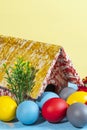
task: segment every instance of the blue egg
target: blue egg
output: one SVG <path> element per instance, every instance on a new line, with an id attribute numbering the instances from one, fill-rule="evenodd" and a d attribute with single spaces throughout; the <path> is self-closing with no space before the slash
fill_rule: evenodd
<path id="1" fill-rule="evenodd" d="M 21 103 L 20 103 L 18 107 L 17 106 L 16 114 L 17 118 L 21 123 L 25 124 L 29 125 L 27 124 L 32 124 L 36 122 L 38 120 L 39 116 L 39 108 L 37 104 L 33 101 L 25 101 Z"/>
<path id="2" fill-rule="evenodd" d="M 45 92 L 41 95 L 42 96 L 38 98 L 36 102 L 38 105 L 40 109 L 41 109 L 43 105 L 47 100 L 51 98 L 58 97 L 59 99 L 59 97 L 56 93 L 52 92 Z"/>
<path id="3" fill-rule="evenodd" d="M 68 87 L 72 88 L 76 90 L 78 90 L 78 85 L 70 82 L 68 82 Z"/>

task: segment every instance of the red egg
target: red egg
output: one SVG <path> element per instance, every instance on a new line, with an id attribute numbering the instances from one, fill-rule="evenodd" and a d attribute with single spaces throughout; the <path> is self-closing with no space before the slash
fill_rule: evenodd
<path id="1" fill-rule="evenodd" d="M 52 98 L 50 99 L 44 103 L 43 107 L 42 108 L 42 114 L 45 119 L 50 122 L 58 122 L 62 120 L 66 115 L 66 110 L 67 112 L 68 105 L 65 100 L 64 100 L 60 98 Z"/>
<path id="2" fill-rule="evenodd" d="M 83 91 L 87 92 L 87 87 L 85 86 L 79 86 L 77 91 Z"/>

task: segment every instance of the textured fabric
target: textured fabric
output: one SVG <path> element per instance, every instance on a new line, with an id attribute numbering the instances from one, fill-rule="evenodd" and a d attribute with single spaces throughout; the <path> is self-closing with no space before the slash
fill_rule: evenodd
<path id="1" fill-rule="evenodd" d="M 61 46 L 39 42 L 17 38 L 11 37 L 0 36 L 0 86 L 7 87 L 7 84 L 4 77 L 5 77 L 5 72 L 3 67 L 3 63 L 6 63 L 8 67 L 9 66 L 13 65 L 17 58 L 21 56 L 22 57 L 26 60 L 30 61 L 30 63 L 39 71 L 36 73 L 35 80 L 35 84 L 30 95 L 31 97 L 31 98 L 35 99 L 43 93 L 47 86 L 47 85 L 52 84 L 55 86 L 55 92 L 59 93 L 61 89 L 62 89 L 68 85 L 68 82 L 77 83 L 75 84 L 81 85 L 83 84 L 79 76 L 74 68 L 72 63 L 68 56 L 66 54 L 64 50 Z M 9 94 L 9 91 L 5 89 L 0 88 L 0 95 L 6 95 L 6 94 L 11 95 L 11 93 Z"/>

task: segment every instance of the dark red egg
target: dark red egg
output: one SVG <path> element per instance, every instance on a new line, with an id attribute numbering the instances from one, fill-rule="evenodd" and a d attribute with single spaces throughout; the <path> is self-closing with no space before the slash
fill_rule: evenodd
<path id="1" fill-rule="evenodd" d="M 78 86 L 78 90 L 76 91 L 83 91 L 87 92 L 87 87 L 85 86 Z"/>

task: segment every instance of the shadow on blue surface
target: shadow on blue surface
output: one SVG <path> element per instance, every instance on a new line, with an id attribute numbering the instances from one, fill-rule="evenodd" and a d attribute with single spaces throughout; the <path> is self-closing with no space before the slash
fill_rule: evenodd
<path id="1" fill-rule="evenodd" d="M 83 128 L 77 128 L 73 126 L 65 119 L 61 122 L 59 123 L 50 123 L 46 121 L 41 117 L 39 119 L 35 124 L 31 125 L 25 125 L 20 122 L 16 120 L 15 120 L 11 122 L 6 123 L 8 122 L 4 122 L 0 121 L 0 130 L 3 130 L 1 129 L 6 130 L 12 130 L 10 129 L 17 130 L 69 130 L 67 129 L 72 130 L 87 130 L 87 126 L 86 126 Z"/>

